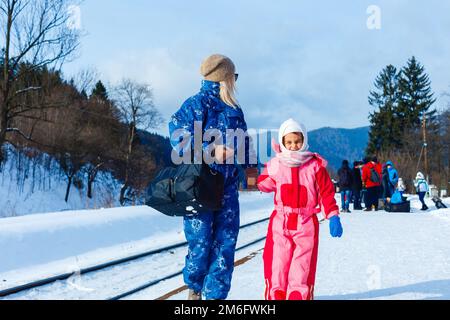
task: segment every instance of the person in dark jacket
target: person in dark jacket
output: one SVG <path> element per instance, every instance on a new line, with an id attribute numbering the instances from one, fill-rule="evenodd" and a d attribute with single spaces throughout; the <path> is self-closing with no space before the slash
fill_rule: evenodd
<path id="1" fill-rule="evenodd" d="M 213 144 L 213 156 L 215 160 L 210 167 L 223 174 L 224 178 L 224 196 L 221 210 L 208 212 L 196 215 L 184 217 L 184 231 L 188 246 L 183 273 L 184 280 L 189 290 L 188 300 L 213 299 L 225 299 L 230 289 L 240 220 L 238 193 L 239 173 L 237 165 L 243 165 L 245 169 L 253 166 L 249 163 L 240 164 L 236 160 L 240 146 L 234 146 L 233 139 L 227 139 L 226 143 Z M 234 96 L 236 76 L 234 63 L 227 57 L 215 54 L 207 58 L 201 65 L 201 74 L 205 76 L 199 93 L 187 99 L 176 113 L 172 115 L 169 125 L 172 146 L 177 154 L 188 152 L 193 148 L 196 155 L 211 154 L 209 143 L 202 140 L 207 130 L 212 129 L 220 132 L 223 137 L 227 137 L 228 130 L 241 130 L 247 133 L 247 126 L 243 112 Z M 195 134 L 195 127 L 196 123 L 203 124 L 199 142 Z M 191 145 L 184 146 L 181 142 L 185 135 L 190 136 Z M 245 151 L 246 159 L 251 159 L 250 154 L 253 149 L 246 144 Z M 202 149 L 198 151 L 197 144 Z"/>
<path id="2" fill-rule="evenodd" d="M 362 210 L 361 201 L 362 181 L 361 173 L 362 163 L 359 161 L 354 161 L 354 166 L 352 170 L 352 190 L 354 202 L 353 203 L 353 209 L 356 210 Z"/>
<path id="3" fill-rule="evenodd" d="M 352 171 L 349 167 L 349 163 L 348 160 L 343 160 L 341 168 L 338 171 L 339 182 L 339 186 L 341 197 L 341 212 L 350 212 L 349 207 L 352 191 L 353 179 L 352 175 Z"/>
<path id="4" fill-rule="evenodd" d="M 384 201 L 390 202 L 390 198 L 391 198 L 393 194 L 393 189 L 390 180 L 388 166 L 386 163 L 384 166 L 383 164 L 382 175 L 382 199 L 384 199 Z"/>

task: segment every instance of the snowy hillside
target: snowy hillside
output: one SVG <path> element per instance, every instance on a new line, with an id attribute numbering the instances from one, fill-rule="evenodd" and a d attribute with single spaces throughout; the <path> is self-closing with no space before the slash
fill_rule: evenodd
<path id="1" fill-rule="evenodd" d="M 14 152 L 13 148 L 8 148 L 8 154 L 7 161 L 0 166 L 0 218 L 19 216 L 35 213 L 53 212 L 67 210 L 75 210 L 119 206 L 118 197 L 120 185 L 109 173 L 99 172 L 93 186 L 93 198 L 89 199 L 86 195 L 87 193 L 85 184 L 78 188 L 72 185 L 70 194 L 67 204 L 64 200 L 67 186 L 67 179 L 60 169 L 58 163 L 45 155 L 38 159 L 31 159 Z"/>
<path id="2" fill-rule="evenodd" d="M 329 237 L 328 221 L 321 224 L 319 257 L 316 290 L 316 299 L 450 299 L 450 209 L 437 210 L 430 199 L 426 200 L 430 210 L 426 212 L 419 211 L 420 203 L 417 196 L 409 196 L 412 203 L 412 213 L 388 213 L 384 211 L 366 213 L 361 211 L 341 214 L 345 235 L 339 239 Z M 0 219 L 0 246 L 4 248 L 0 257 L 0 290 L 9 287 L 63 272 L 68 272 L 183 241 L 182 219 L 165 216 L 148 207 L 136 207 L 52 213 Z M 154 279 L 179 270 L 183 266 L 185 247 L 158 257 L 143 259 L 83 277 L 82 285 L 90 290 L 80 290 L 63 281 L 17 294 L 7 299 L 105 299 Z M 263 299 L 264 286 L 261 251 L 265 242 L 258 242 L 237 253 L 236 260 L 254 253 L 249 261 L 235 268 L 229 299 Z M 241 224 L 268 217 L 272 209 L 272 196 L 255 192 L 240 192 Z M 182 277 L 178 276 L 132 295 L 128 299 L 155 299 L 183 285 Z M 267 227 L 267 222 L 249 231 L 242 231 L 239 236 L 238 247 L 264 235 Z M 169 299 L 185 299 L 187 291 L 182 291 Z M 443 201 L 450 207 L 450 198 Z"/>

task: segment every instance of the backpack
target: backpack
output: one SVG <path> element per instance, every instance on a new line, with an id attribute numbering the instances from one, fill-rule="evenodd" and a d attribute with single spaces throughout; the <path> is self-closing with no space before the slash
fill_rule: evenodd
<path id="1" fill-rule="evenodd" d="M 417 185 L 417 192 L 427 192 L 429 191 L 427 182 L 424 180 L 419 180 L 418 184 Z"/>
<path id="2" fill-rule="evenodd" d="M 380 176 L 376 170 L 372 167 L 371 169 L 370 167 L 370 178 L 371 182 L 376 183 L 380 183 Z"/>
<path id="3" fill-rule="evenodd" d="M 176 167 L 169 167 L 162 169 L 148 187 L 145 199 L 145 204 L 168 216 L 192 216 L 199 213 L 220 210 L 222 206 L 222 202 L 224 191 L 224 176 L 207 165 L 208 164 L 183 164 Z"/>
<path id="4" fill-rule="evenodd" d="M 350 186 L 351 182 L 351 174 L 349 169 L 345 168 L 344 168 L 340 171 L 339 180 L 339 185 L 342 187 Z"/>

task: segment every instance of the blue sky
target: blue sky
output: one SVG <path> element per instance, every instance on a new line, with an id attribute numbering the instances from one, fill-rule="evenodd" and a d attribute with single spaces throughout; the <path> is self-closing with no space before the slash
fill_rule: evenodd
<path id="1" fill-rule="evenodd" d="M 368 125 L 368 114 L 372 110 L 367 101 L 368 94 L 378 73 L 389 63 L 401 68 L 413 54 L 424 65 L 430 77 L 437 99 L 436 108 L 447 106 L 448 100 L 440 95 L 445 91 L 450 91 L 450 1 L 435 0 L 425 1 L 398 0 L 286 1 L 261 1 L 252 0 L 234 1 L 202 0 L 182 1 L 178 0 L 154 1 L 85 0 L 81 6 L 82 29 L 87 33 L 82 39 L 78 59 L 65 65 L 63 70 L 68 77 L 85 68 L 95 68 L 104 82 L 111 85 L 126 77 L 150 84 L 153 88 L 156 104 L 166 120 L 178 109 L 184 100 L 198 91 L 201 80 L 199 68 L 202 59 L 213 53 L 222 53 L 233 59 L 239 72 L 238 97 L 250 128 L 277 128 L 287 118 L 292 117 L 304 123 L 309 130 L 326 126 L 352 128 Z M 366 9 L 371 5 L 379 6 L 381 15 L 381 29 L 369 29 L 366 24 L 369 16 Z M 163 124 L 156 132 L 167 135 L 167 125 Z"/>

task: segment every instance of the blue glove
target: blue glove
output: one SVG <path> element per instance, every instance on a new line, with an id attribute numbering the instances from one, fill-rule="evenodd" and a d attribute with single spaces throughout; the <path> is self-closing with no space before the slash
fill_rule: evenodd
<path id="1" fill-rule="evenodd" d="M 343 233 L 343 229 L 341 224 L 339 216 L 334 216 L 329 219 L 330 221 L 329 228 L 330 226 L 330 233 L 332 237 L 341 237 Z"/>

